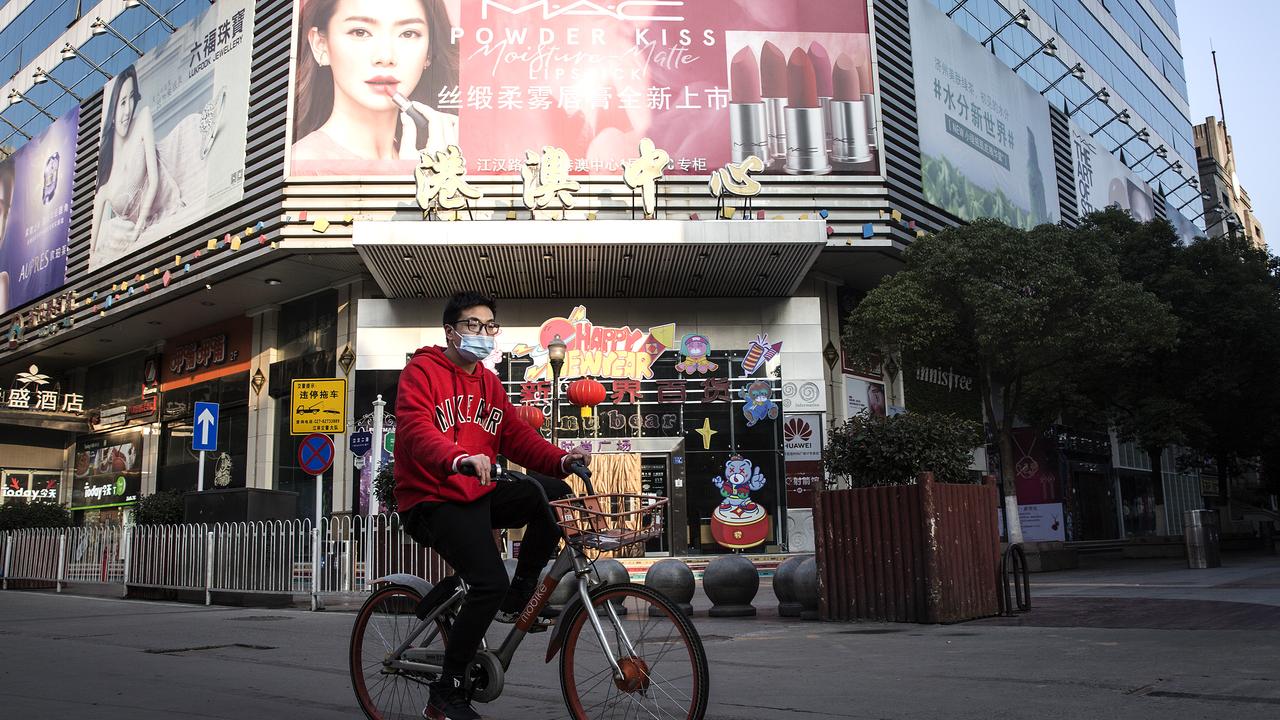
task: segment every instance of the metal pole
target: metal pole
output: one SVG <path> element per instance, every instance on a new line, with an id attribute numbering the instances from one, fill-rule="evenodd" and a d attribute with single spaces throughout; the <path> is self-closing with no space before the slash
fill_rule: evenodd
<path id="1" fill-rule="evenodd" d="M 0 588 L 7 590 L 7 581 L 10 574 L 14 537 L 15 533 L 7 533 L 5 539 L 5 549 L 3 569 L 3 581 L 0 585 Z"/>
<path id="2" fill-rule="evenodd" d="M 199 453 L 199 459 L 198 480 L 197 491 L 203 491 L 204 484 L 205 464 L 205 459 L 206 451 L 202 450 Z"/>
<path id="3" fill-rule="evenodd" d="M 312 599 L 311 608 L 314 612 L 319 609 L 319 591 L 320 587 L 319 583 L 320 567 L 320 530 L 318 526 L 313 528 L 312 549 Z"/>
<path id="4" fill-rule="evenodd" d="M 551 444 L 557 444 L 560 409 L 560 390 L 559 381 L 560 370 L 557 366 L 552 364 L 553 386 L 552 424 L 551 437 Z"/>
<path id="5" fill-rule="evenodd" d="M 128 587 L 131 577 L 132 543 L 133 527 L 125 527 L 123 535 L 123 560 L 124 564 L 123 573 L 123 590 L 122 597 L 127 597 L 128 593 Z"/>
<path id="6" fill-rule="evenodd" d="M 213 583 L 214 571 L 215 539 L 215 535 L 212 531 L 207 533 L 206 558 L 205 591 L 205 606 L 211 605 L 211 588 Z"/>
<path id="7" fill-rule="evenodd" d="M 323 493 L 322 474 L 315 475 L 316 484 L 315 517 L 316 529 L 320 527 L 322 508 L 322 497 Z"/>
<path id="8" fill-rule="evenodd" d="M 66 534 L 60 534 L 59 537 L 57 580 L 56 578 L 56 592 L 61 593 L 62 587 L 65 574 L 65 558 L 66 538 Z"/>
<path id="9" fill-rule="evenodd" d="M 373 404 L 373 425 L 372 432 L 373 436 L 371 481 L 368 493 L 368 515 L 371 520 L 378 513 L 379 505 L 375 490 L 377 477 L 380 470 L 384 439 L 384 410 L 386 403 L 379 394 Z"/>

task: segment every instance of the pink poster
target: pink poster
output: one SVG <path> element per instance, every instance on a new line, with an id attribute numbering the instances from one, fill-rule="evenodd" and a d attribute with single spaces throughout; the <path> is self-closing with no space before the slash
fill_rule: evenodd
<path id="1" fill-rule="evenodd" d="M 326 176 L 410 175 L 422 149 L 433 153 L 458 144 L 472 175 L 516 175 L 547 146 L 564 148 L 568 173 L 618 175 L 646 136 L 672 157 L 668 175 L 705 175 L 727 163 L 755 155 L 765 161 L 765 173 L 799 175 L 878 174 L 880 164 L 868 15 L 865 3 L 820 3 L 807 0 L 625 0 L 621 3 L 556 0 L 297 0 L 290 174 Z"/>

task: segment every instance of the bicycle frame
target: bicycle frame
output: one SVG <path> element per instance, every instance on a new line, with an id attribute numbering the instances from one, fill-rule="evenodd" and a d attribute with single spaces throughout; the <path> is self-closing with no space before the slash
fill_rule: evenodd
<path id="1" fill-rule="evenodd" d="M 497 650 L 490 653 L 499 661 L 504 672 L 508 670 L 516 651 L 527 635 L 557 586 L 570 574 L 574 575 L 578 584 L 577 595 L 617 679 L 623 676 L 616 657 L 607 640 L 604 628 L 596 612 L 592 612 L 587 579 L 592 567 L 580 547 L 570 543 L 560 552 L 546 577 L 517 618 L 513 627 Z M 442 664 L 412 660 L 412 646 L 430 629 L 423 644 L 429 643 L 439 630 L 432 627 L 440 617 L 462 602 L 466 594 L 466 585 L 462 584 L 450 597 L 441 603 L 420 621 L 419 625 L 384 662 L 385 668 L 419 673 L 439 675 L 442 671 Z M 630 654 L 635 654 L 635 649 L 611 603 L 605 601 L 606 612 L 623 648 Z M 547 660 L 554 656 L 549 650 Z M 491 652 L 482 646 L 481 652 Z M 425 656 L 423 660 L 434 659 Z"/>

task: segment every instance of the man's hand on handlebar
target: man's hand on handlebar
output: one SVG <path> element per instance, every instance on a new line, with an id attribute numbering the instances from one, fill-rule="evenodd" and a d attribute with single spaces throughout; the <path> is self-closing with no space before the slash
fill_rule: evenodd
<path id="1" fill-rule="evenodd" d="M 493 467 L 489 458 L 484 455 L 472 455 L 461 459 L 458 463 L 458 469 L 461 474 L 475 476 L 482 487 L 488 485 L 493 481 L 492 474 Z"/>
<path id="2" fill-rule="evenodd" d="M 573 465 L 578 464 L 585 468 L 590 466 L 592 454 L 589 446 L 584 444 L 568 452 L 563 461 L 563 467 L 568 472 L 574 472 Z"/>

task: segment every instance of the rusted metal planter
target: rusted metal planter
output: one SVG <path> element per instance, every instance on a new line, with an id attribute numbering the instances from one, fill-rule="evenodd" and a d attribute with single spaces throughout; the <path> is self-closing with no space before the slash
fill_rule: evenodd
<path id="1" fill-rule="evenodd" d="M 997 491 L 993 478 L 978 486 L 935 483 L 931 473 L 924 473 L 915 485 L 876 487 L 821 492 L 816 496 L 814 514 L 820 597 L 819 612 L 823 620 L 848 621 L 857 619 L 925 623 L 949 623 L 996 615 L 999 607 L 997 580 L 1000 547 L 996 513 Z"/>

